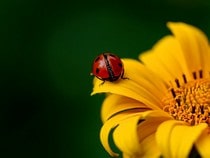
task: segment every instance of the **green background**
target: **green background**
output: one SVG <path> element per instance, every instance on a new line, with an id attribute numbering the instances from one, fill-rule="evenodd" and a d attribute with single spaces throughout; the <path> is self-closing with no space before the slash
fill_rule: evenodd
<path id="1" fill-rule="evenodd" d="M 110 51 L 122 57 L 137 58 L 139 53 L 151 48 L 154 43 L 169 32 L 165 25 L 167 21 L 183 21 L 201 28 L 210 37 L 210 2 L 199 0 L 162 0 L 158 1 L 154 0 L 136 1 L 81 1 L 61 0 L 57 1 L 43 0 L 4 0 L 0 2 L 0 41 L 0 88 L 1 92 L 0 105 L 0 157 L 33 158 L 41 157 L 50 158 L 63 158 L 78 157 L 105 158 L 109 157 L 101 145 L 99 139 L 99 132 L 101 127 L 100 110 L 103 95 L 90 96 L 92 88 L 92 81 L 93 77 L 88 75 L 91 73 L 92 62 L 95 56 L 105 51 Z"/>

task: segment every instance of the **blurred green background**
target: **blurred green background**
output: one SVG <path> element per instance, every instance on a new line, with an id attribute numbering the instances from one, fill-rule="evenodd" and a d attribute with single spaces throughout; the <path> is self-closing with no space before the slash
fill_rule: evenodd
<path id="1" fill-rule="evenodd" d="M 0 79 L 1 98 L 0 99 L 0 157 L 33 158 L 41 157 L 50 158 L 63 158 L 78 157 L 105 158 L 109 157 L 101 145 L 99 139 L 99 132 L 101 127 L 100 110 L 103 95 L 90 96 L 92 88 L 92 81 L 93 77 L 89 75 L 91 71 L 92 62 L 95 56 L 105 51 L 110 51 L 122 57 L 137 58 L 139 53 L 143 51 L 151 48 L 154 43 L 169 32 L 165 25 L 167 21 L 183 21 L 194 25 L 200 28 L 210 37 L 210 4 L 208 0 L 176 0 L 112 1 L 80 1 L 62 0 L 58 1 L 40 0 L 4 0 L 0 2 L 0 37 L 1 41 L 0 46 L 0 70 L 1 74 Z"/>

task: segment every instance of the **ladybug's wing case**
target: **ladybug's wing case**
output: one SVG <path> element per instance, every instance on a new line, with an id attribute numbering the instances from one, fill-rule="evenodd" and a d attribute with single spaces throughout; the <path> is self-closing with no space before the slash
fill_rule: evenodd
<path id="1" fill-rule="evenodd" d="M 123 64 L 120 58 L 117 56 L 113 54 L 109 53 L 104 53 L 100 55 L 94 60 L 93 67 L 93 72 L 92 70 L 93 75 L 94 75 L 101 80 L 106 81 L 104 80 L 111 81 L 115 81 L 119 79 L 121 77 L 122 79 L 124 71 Z"/>
<path id="2" fill-rule="evenodd" d="M 124 71 L 123 66 L 123 64 L 120 58 L 114 55 L 110 55 L 108 58 L 109 64 L 115 77 L 118 79 L 122 74 L 123 76 Z"/>
<path id="3" fill-rule="evenodd" d="M 100 56 L 98 56 L 95 60 L 93 64 L 93 72 L 92 70 L 93 75 L 94 75 L 98 78 L 102 80 L 107 80 L 109 78 L 109 74 L 107 70 L 107 66 L 105 60 L 104 62 L 104 58 L 101 54 Z"/>

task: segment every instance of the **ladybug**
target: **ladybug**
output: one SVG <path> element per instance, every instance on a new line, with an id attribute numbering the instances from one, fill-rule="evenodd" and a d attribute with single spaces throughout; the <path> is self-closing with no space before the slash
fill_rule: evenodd
<path id="1" fill-rule="evenodd" d="M 96 57 L 93 63 L 92 73 L 91 74 L 95 76 L 99 79 L 103 81 L 102 85 L 105 81 L 109 81 L 112 82 L 117 81 L 119 78 L 126 79 L 123 77 L 124 73 L 124 69 L 123 64 L 120 58 L 117 56 L 111 53 L 103 53 Z"/>

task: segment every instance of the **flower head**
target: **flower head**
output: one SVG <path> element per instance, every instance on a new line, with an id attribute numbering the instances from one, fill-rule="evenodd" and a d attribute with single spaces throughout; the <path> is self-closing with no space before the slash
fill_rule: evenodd
<path id="1" fill-rule="evenodd" d="M 210 157 L 210 100 L 210 52 L 208 40 L 202 31 L 190 25 L 181 22 L 177 23 L 170 22 L 167 25 L 173 34 L 164 37 L 150 50 L 139 55 L 140 61 L 129 59 L 122 59 L 125 67 L 125 76 L 129 78 L 128 80 L 120 80 L 116 82 L 106 82 L 100 86 L 101 81 L 95 78 L 94 81 L 94 86 L 92 94 L 101 93 L 108 93 L 103 103 L 101 113 L 103 124 L 100 135 L 101 141 L 104 147 L 112 157 L 119 155 L 112 150 L 109 144 L 109 135 L 112 134 L 114 142 L 125 158 L 152 157 L 159 157 L 161 156 L 169 158 L 178 157 L 189 157 L 192 150 L 196 150 L 201 157 Z"/>

